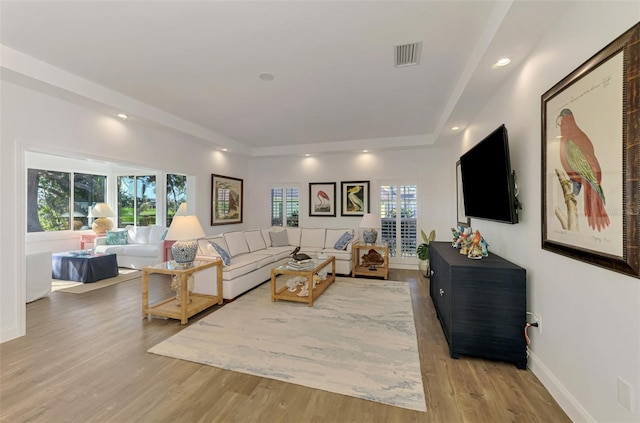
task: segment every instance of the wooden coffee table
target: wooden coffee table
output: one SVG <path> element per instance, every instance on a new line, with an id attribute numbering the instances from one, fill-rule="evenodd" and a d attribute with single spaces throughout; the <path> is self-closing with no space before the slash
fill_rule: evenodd
<path id="1" fill-rule="evenodd" d="M 282 300 L 307 303 L 309 307 L 313 307 L 313 301 L 317 298 L 335 281 L 336 267 L 334 255 L 322 260 L 315 260 L 315 267 L 308 269 L 295 269 L 285 264 L 271 270 L 271 301 Z M 297 296 L 301 289 L 301 286 L 294 292 L 289 291 L 286 285 L 277 290 L 276 279 L 278 275 L 302 276 L 307 278 L 307 286 L 309 295 L 305 297 Z M 332 265 L 331 274 L 328 274 L 325 280 L 319 283 L 313 289 L 313 275 L 317 273 L 330 264 Z"/>

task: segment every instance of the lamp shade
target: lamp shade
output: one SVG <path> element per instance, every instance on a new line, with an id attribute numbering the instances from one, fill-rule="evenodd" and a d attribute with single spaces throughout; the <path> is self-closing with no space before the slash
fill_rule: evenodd
<path id="1" fill-rule="evenodd" d="M 363 217 L 360 223 L 359 227 L 364 228 L 379 228 L 381 227 L 380 220 L 377 215 L 376 215 L 372 213 L 366 213 Z"/>
<path id="2" fill-rule="evenodd" d="M 179 216 L 175 215 L 173 219 L 170 227 L 165 238 L 167 240 L 177 240 L 175 241 L 193 240 L 204 237 L 205 235 L 203 228 L 195 215 L 183 216 Z"/>
<path id="3" fill-rule="evenodd" d="M 188 203 L 184 202 L 182 203 L 181 203 L 174 216 L 186 216 L 187 214 L 187 204 Z"/>
<path id="4" fill-rule="evenodd" d="M 97 203 L 90 212 L 88 216 L 91 217 L 113 217 L 116 215 L 115 214 L 111 207 L 106 203 Z"/>

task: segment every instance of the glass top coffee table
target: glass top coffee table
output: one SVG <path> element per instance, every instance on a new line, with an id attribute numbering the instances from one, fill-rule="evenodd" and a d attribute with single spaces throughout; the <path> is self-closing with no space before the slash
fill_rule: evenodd
<path id="1" fill-rule="evenodd" d="M 313 301 L 319 297 L 335 280 L 336 268 L 334 255 L 324 259 L 315 259 L 310 262 L 307 267 L 301 268 L 295 268 L 287 264 L 272 269 L 271 274 L 271 301 L 282 300 L 307 303 L 309 307 L 313 307 Z M 296 287 L 295 291 L 290 291 L 284 280 L 282 287 L 277 287 L 277 275 L 289 275 L 293 277 L 307 277 L 305 284 Z M 313 288 L 313 276 L 319 272 L 322 272 L 325 267 L 331 265 L 331 273 L 326 275 L 325 279 L 319 282 Z M 306 288 L 309 294 L 305 296 L 297 295 Z"/>

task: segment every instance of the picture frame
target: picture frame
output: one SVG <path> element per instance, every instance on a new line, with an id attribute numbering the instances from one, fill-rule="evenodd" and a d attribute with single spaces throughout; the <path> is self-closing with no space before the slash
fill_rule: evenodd
<path id="1" fill-rule="evenodd" d="M 461 162 L 459 159 L 456 163 L 456 198 L 457 202 L 456 206 L 457 216 L 457 225 L 466 227 L 470 226 L 470 218 L 466 216 L 465 212 L 464 203 L 464 199 L 462 183 Z"/>
<path id="2" fill-rule="evenodd" d="M 324 217 L 336 217 L 336 182 L 319 182 L 317 183 L 309 183 L 309 216 Z"/>
<path id="3" fill-rule="evenodd" d="M 542 201 L 542 249 L 640 279 L 639 248 L 638 239 L 640 202 L 639 188 L 640 130 L 638 126 L 640 115 L 637 105 L 640 86 L 640 22 L 613 41 L 542 95 L 542 167 L 541 171 Z"/>
<path id="4" fill-rule="evenodd" d="M 341 182 L 341 216 L 364 216 L 364 214 L 370 212 L 370 185 L 369 181 L 352 181 L 345 182 Z"/>
<path id="5" fill-rule="evenodd" d="M 238 178 L 212 174 L 211 187 L 212 187 L 211 196 L 211 226 L 220 225 L 242 223 L 243 219 L 243 180 Z"/>

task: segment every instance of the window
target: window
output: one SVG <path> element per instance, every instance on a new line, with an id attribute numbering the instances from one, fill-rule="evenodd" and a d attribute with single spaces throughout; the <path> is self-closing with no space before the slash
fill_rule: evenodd
<path id="1" fill-rule="evenodd" d="M 143 176 L 118 176 L 118 227 L 122 228 L 128 225 L 143 226 L 152 225 L 156 223 L 156 175 L 145 175 Z"/>
<path id="2" fill-rule="evenodd" d="M 417 223 L 417 185 L 393 185 L 382 185 L 380 191 L 380 211 L 382 230 L 382 240 L 388 242 L 390 251 L 390 257 L 399 258 L 405 258 L 416 257 Z"/>
<path id="3" fill-rule="evenodd" d="M 271 224 L 275 226 L 299 227 L 299 189 L 294 187 L 283 187 L 281 188 L 271 188 Z"/>
<path id="4" fill-rule="evenodd" d="M 170 227 L 173 217 L 181 204 L 187 201 L 187 178 L 185 175 L 171 174 L 166 174 L 166 227 Z"/>
<path id="5" fill-rule="evenodd" d="M 27 173 L 27 232 L 37 232 L 88 229 L 88 213 L 90 208 L 97 203 L 105 201 L 106 176 L 98 175 L 28 168 Z"/>

